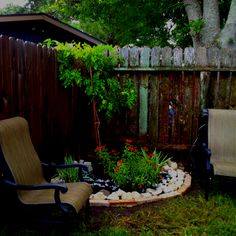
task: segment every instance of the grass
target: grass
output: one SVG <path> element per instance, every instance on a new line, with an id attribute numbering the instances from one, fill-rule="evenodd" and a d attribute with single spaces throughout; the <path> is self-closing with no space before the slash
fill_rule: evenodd
<path id="1" fill-rule="evenodd" d="M 230 189 L 226 191 L 224 184 L 223 192 L 218 191 L 219 186 L 216 186 L 208 201 L 205 200 L 203 191 L 197 186 L 184 196 L 165 200 L 160 202 L 129 208 L 108 208 L 104 207 L 91 209 L 91 220 L 85 224 L 79 217 L 74 226 L 63 230 L 57 227 L 48 227 L 46 235 L 55 236 L 65 235 L 78 236 L 76 235 L 101 236 L 129 236 L 133 235 L 146 236 L 190 235 L 196 236 L 205 235 L 209 236 L 224 235 L 236 235 L 236 203 L 235 194 Z M 45 235 L 45 228 L 33 226 L 27 224 L 21 225 L 14 225 L 6 224 L 1 226 L 0 235 L 22 235 L 26 236 L 37 235 Z"/>

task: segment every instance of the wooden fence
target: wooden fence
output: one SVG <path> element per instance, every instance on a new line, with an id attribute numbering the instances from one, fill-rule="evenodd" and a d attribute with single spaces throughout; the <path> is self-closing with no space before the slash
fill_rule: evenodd
<path id="1" fill-rule="evenodd" d="M 176 48 L 172 49 L 168 47 L 164 48 L 148 48 L 127 47 L 118 49 L 120 54 L 124 59 L 124 63 L 115 71 L 120 75 L 132 77 L 136 85 L 138 96 L 138 102 L 136 107 L 127 115 L 113 121 L 112 126 L 109 130 L 108 137 L 113 130 L 113 136 L 116 134 L 133 135 L 158 146 L 162 148 L 179 149 L 191 147 L 197 136 L 199 111 L 204 107 L 212 108 L 213 107 L 218 108 L 235 109 L 236 105 L 236 94 L 235 90 L 236 82 L 236 55 L 234 50 L 211 48 L 207 49 L 203 47 L 196 50 L 193 48 Z"/>
<path id="2" fill-rule="evenodd" d="M 0 39 L 0 97 L 1 105 L 0 118 L 2 119 L 18 115 L 25 117 L 29 123 L 33 142 L 37 150 L 42 158 L 49 159 L 60 159 L 67 151 L 67 149 L 75 149 L 79 148 L 78 141 L 80 134 L 78 124 L 80 122 L 84 122 L 85 113 L 81 111 L 80 93 L 78 93 L 78 89 L 69 89 L 65 90 L 61 85 L 57 77 L 57 70 L 56 53 L 55 51 L 44 47 L 20 40 L 16 40 L 2 36 Z"/>
<path id="3" fill-rule="evenodd" d="M 124 59 L 124 64 L 118 66 L 115 71 L 118 78 L 128 77 L 133 79 L 138 95 L 138 102 L 132 110 L 116 116 L 110 122 L 102 120 L 101 125 L 101 131 L 103 143 L 114 138 L 123 136 L 128 137 L 132 136 L 140 140 L 164 147 L 180 148 L 184 146 L 189 148 L 197 136 L 199 110 L 203 107 L 209 107 L 235 109 L 236 103 L 236 74 L 236 57 L 234 51 L 222 50 L 215 48 L 206 49 L 202 48 L 195 50 L 191 48 L 180 49 L 162 48 L 147 48 L 127 47 L 118 49 L 120 54 Z M 78 88 L 64 89 L 57 78 L 57 72 L 56 51 L 37 45 L 1 36 L 0 41 L 0 113 L 1 119 L 17 115 L 22 115 L 29 121 L 33 142 L 41 155 L 48 159 L 58 159 L 58 156 L 62 157 L 66 152 L 80 153 L 94 147 L 94 143 L 90 108 L 86 97 Z"/>

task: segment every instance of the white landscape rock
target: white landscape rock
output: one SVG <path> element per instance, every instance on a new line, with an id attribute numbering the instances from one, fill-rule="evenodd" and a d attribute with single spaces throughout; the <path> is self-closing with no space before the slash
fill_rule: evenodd
<path id="1" fill-rule="evenodd" d="M 152 194 L 148 192 L 144 192 L 146 193 L 141 193 L 141 196 L 145 198 L 148 198 L 152 196 Z"/>
<path id="2" fill-rule="evenodd" d="M 176 162 L 170 161 L 169 160 L 168 164 L 173 170 L 177 170 L 178 168 L 178 166 Z"/>
<path id="3" fill-rule="evenodd" d="M 121 199 L 125 200 L 129 200 L 133 199 L 132 193 L 131 192 L 127 192 L 127 193 L 122 194 Z"/>
<path id="4" fill-rule="evenodd" d="M 156 188 L 152 193 L 152 195 L 157 196 L 155 195 L 159 195 L 163 192 L 163 188 Z"/>
<path id="5" fill-rule="evenodd" d="M 132 195 L 133 200 L 134 199 L 138 199 L 142 198 L 142 195 L 136 191 L 135 191 L 131 193 Z"/>
<path id="6" fill-rule="evenodd" d="M 112 193 L 108 196 L 107 197 L 108 200 L 119 200 L 120 198 L 118 194 L 116 193 L 118 192 L 114 192 Z"/>
<path id="7" fill-rule="evenodd" d="M 104 193 L 100 191 L 100 192 L 95 193 L 97 194 L 92 194 L 90 197 L 90 199 L 97 200 L 105 200 L 107 198 L 104 194 Z"/>
<path id="8" fill-rule="evenodd" d="M 127 193 L 121 189 L 118 189 L 116 192 L 119 197 L 120 197 L 124 194 Z"/>

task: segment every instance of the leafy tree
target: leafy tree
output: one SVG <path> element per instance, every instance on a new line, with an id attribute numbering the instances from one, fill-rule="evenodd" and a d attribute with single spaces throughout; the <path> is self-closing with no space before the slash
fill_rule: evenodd
<path id="1" fill-rule="evenodd" d="M 22 13 L 26 13 L 26 9 L 24 7 L 12 4 L 7 4 L 5 8 L 0 9 L 0 14 L 2 15 L 9 14 Z"/>
<path id="2" fill-rule="evenodd" d="M 121 0 L 28 0 L 26 11 L 35 12 L 45 12 L 54 16 L 65 22 L 69 23 L 111 44 L 116 44 L 122 46 L 128 44 L 135 44 L 139 46 L 147 45 L 148 46 L 168 46 L 172 45 L 185 47 L 191 45 L 196 47 L 201 46 L 209 46 L 214 45 L 233 48 L 236 47 L 236 0 L 162 0 L 158 1 L 154 0 L 131 0 L 127 1 Z M 172 28 L 167 28 L 167 22 L 172 23 Z"/>

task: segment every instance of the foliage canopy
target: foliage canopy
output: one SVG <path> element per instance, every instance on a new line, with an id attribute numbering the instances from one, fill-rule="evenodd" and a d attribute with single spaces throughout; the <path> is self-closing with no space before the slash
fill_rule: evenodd
<path id="1" fill-rule="evenodd" d="M 205 37 L 204 34 L 213 34 L 209 41 L 215 40 L 215 36 L 226 24 L 230 10 L 235 8 L 230 5 L 236 0 L 220 0 L 216 1 L 196 0 L 159 0 L 161 1 L 151 0 L 146 1 L 140 0 L 132 0 L 128 1 L 118 0 L 28 0 L 24 8 L 25 13 L 32 12 L 44 12 L 53 16 L 79 29 L 87 32 L 110 44 L 122 46 L 129 44 L 134 44 L 138 46 L 178 46 L 183 47 L 195 45 L 194 37 L 198 37 L 200 41 Z M 17 8 L 9 7 L 3 11 L 4 14 L 13 12 L 22 13 L 23 9 Z M 218 15 L 215 20 L 219 20 L 219 24 L 208 19 L 214 18 L 214 14 Z M 193 15 L 187 12 L 186 8 L 187 4 L 190 7 Z M 217 27 L 211 33 L 209 29 L 212 28 Z M 233 29 L 230 33 L 234 36 Z M 213 17 L 208 17 L 210 13 Z M 226 42 L 229 37 L 227 35 Z"/>

